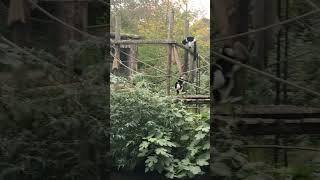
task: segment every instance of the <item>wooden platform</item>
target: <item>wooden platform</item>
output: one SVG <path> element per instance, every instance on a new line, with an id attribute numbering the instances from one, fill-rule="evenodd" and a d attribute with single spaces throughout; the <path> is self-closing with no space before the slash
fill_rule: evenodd
<path id="1" fill-rule="evenodd" d="M 183 96 L 184 95 L 177 97 L 177 99 L 182 101 L 187 104 L 210 104 L 210 96 L 198 95 L 189 95 Z"/>
<path id="2" fill-rule="evenodd" d="M 227 112 L 223 110 L 215 110 L 214 115 L 214 119 L 215 123 L 219 125 L 219 121 L 222 122 L 225 120 L 228 121 L 236 121 L 237 126 L 241 134 L 248 135 L 260 135 L 291 134 L 320 134 L 320 108 L 304 107 L 281 105 L 277 106 L 246 106 L 240 107 L 234 111 L 234 114 Z"/>

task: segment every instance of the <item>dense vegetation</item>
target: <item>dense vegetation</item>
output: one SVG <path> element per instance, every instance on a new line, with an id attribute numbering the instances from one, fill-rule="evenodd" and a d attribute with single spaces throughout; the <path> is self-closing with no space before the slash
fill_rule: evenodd
<path id="1" fill-rule="evenodd" d="M 171 178 L 193 177 L 196 175 L 203 174 L 208 168 L 209 162 L 209 151 L 210 147 L 209 140 L 209 118 L 207 113 L 201 115 L 188 112 L 182 103 L 177 103 L 167 97 L 161 96 L 161 94 L 152 92 L 148 87 L 148 82 L 136 82 L 135 86 L 129 85 L 126 80 L 112 76 L 112 80 L 111 111 L 111 145 L 112 163 L 115 169 L 136 171 L 139 167 L 145 167 L 145 171 L 155 171 L 165 174 L 166 177 Z"/>
<path id="2" fill-rule="evenodd" d="M 319 179 L 319 154 L 308 151 L 299 150 L 267 149 L 263 148 L 249 149 L 244 146 L 248 144 L 259 146 L 259 145 L 276 144 L 275 139 L 278 139 L 278 143 L 284 146 L 315 147 L 319 148 L 319 136 L 299 135 L 262 136 L 241 138 L 240 134 L 237 133 L 233 122 L 225 121 L 226 127 L 219 129 L 212 129 L 214 134 L 211 140 L 212 150 L 215 158 L 211 158 L 211 170 L 216 178 L 238 180 L 236 179 L 286 180 L 307 180 Z M 319 32 L 316 30 L 319 26 L 318 20 L 320 15 L 315 15 L 303 18 L 297 21 L 281 27 L 281 33 L 282 37 L 280 43 L 281 47 L 278 50 L 277 37 L 279 32 L 273 34 L 273 43 L 268 55 L 268 66 L 263 70 L 271 74 L 276 75 L 277 60 L 277 53 L 279 52 L 281 56 L 280 69 L 283 70 L 285 61 L 289 63 L 288 80 L 295 83 L 317 91 L 319 88 L 319 55 L 318 51 L 319 47 Z M 271 105 L 275 103 L 276 90 L 274 82 L 248 70 L 246 76 L 247 77 L 246 92 L 243 104 L 256 105 Z M 288 86 L 288 100 L 280 103 L 285 104 L 301 106 L 319 106 L 319 97 L 308 94 L 302 91 Z M 289 17 L 296 17 L 304 13 L 311 11 L 312 7 L 305 1 L 295 0 L 289 1 Z M 251 58 L 248 65 L 255 66 L 256 61 L 260 60 L 255 56 L 257 52 L 254 47 L 250 50 Z M 289 45 L 287 50 L 288 57 L 285 56 L 285 28 L 289 29 L 288 37 Z M 253 34 L 249 38 L 249 42 L 253 42 L 255 37 Z M 280 73 L 281 78 L 285 77 L 283 73 Z M 283 100 L 283 93 L 280 94 L 281 100 Z M 277 162 L 274 161 L 276 155 L 278 159 Z M 253 26 L 249 23 L 249 29 Z M 283 14 L 286 9 L 282 9 Z M 283 154 L 287 154 L 286 158 Z"/>
<path id="3" fill-rule="evenodd" d="M 170 97 L 166 97 L 166 88 L 167 46 L 138 45 L 138 73 L 135 73 L 131 80 L 112 75 L 111 96 L 111 146 L 112 162 L 114 171 L 122 172 L 157 173 L 168 178 L 191 178 L 208 173 L 209 167 L 209 151 L 210 147 L 209 136 L 209 118 L 208 107 L 204 108 L 202 114 L 196 114 L 186 106 Z M 181 1 L 171 4 L 167 1 L 153 1 L 144 0 L 138 1 L 112 2 L 111 25 L 111 32 L 114 32 L 114 22 L 116 14 L 121 15 L 121 34 L 135 34 L 147 39 L 167 39 L 168 11 L 171 6 L 174 10 L 174 24 L 173 37 L 179 44 L 184 37 L 185 20 L 186 14 L 181 9 L 185 3 Z M 209 55 L 209 20 L 200 16 L 194 11 L 189 11 L 187 17 L 190 22 L 190 35 L 197 38 L 199 53 L 204 57 Z M 201 88 L 209 89 L 209 73 L 208 67 L 201 70 Z M 191 94 L 196 93 L 193 87 L 186 85 L 186 93 Z M 177 66 L 173 63 L 173 77 L 178 77 Z M 178 50 L 179 58 L 183 60 L 184 51 Z M 176 79 L 171 77 L 172 90 Z M 200 61 L 201 66 L 207 65 L 204 61 Z M 209 94 L 202 90 L 201 94 Z"/>
<path id="4" fill-rule="evenodd" d="M 106 118 L 109 110 L 106 102 L 107 98 L 105 92 L 105 68 L 104 57 L 100 50 L 100 46 L 90 41 L 85 41 L 81 43 L 71 42 L 71 49 L 66 48 L 69 62 L 75 58 L 82 60 L 78 65 L 83 70 L 82 81 L 73 81 L 79 77 L 69 74 L 73 71 L 58 68 L 53 64 L 59 61 L 52 55 L 40 50 L 26 48 L 25 50 L 32 53 L 37 59 L 22 54 L 8 45 L 0 43 L 2 78 L 7 76 L 12 77 L 1 81 L 0 134 L 0 179 L 6 180 L 27 179 L 38 180 L 51 179 L 97 179 L 107 176 L 108 146 L 108 122 Z M 91 61 L 93 57 L 96 61 Z"/>

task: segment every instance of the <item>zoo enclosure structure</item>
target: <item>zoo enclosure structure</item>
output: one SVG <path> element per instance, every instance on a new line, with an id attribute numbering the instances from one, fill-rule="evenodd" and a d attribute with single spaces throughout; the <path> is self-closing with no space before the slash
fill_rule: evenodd
<path id="1" fill-rule="evenodd" d="M 256 68 L 233 60 L 223 56 L 219 53 L 213 52 L 213 54 L 230 62 L 241 66 L 245 69 L 254 72 L 270 79 L 274 81 L 275 92 L 274 105 L 257 105 L 253 106 L 243 105 L 231 105 L 231 109 L 211 103 L 212 107 L 211 112 L 213 119 L 211 126 L 214 131 L 220 127 L 224 126 L 226 121 L 234 122 L 236 125 L 236 131 L 244 136 L 270 135 L 274 135 L 274 145 L 249 145 L 243 147 L 254 148 L 274 148 L 274 161 L 278 163 L 278 149 L 284 149 L 284 165 L 288 165 L 286 146 L 280 146 L 280 137 L 284 138 L 283 144 L 287 143 L 285 138 L 290 135 L 298 135 L 303 134 L 316 135 L 320 135 L 320 108 L 288 105 L 289 101 L 288 87 L 301 90 L 311 95 L 320 98 L 320 93 L 304 86 L 289 81 L 290 78 L 290 61 L 297 57 L 304 56 L 313 52 L 303 52 L 297 55 L 297 51 L 290 51 L 290 45 L 296 47 L 295 40 L 290 37 L 290 29 L 296 28 L 287 24 L 296 23 L 308 29 L 312 35 L 320 32 L 316 30 L 319 25 L 319 21 L 311 21 L 315 24 L 302 23 L 301 19 L 310 16 L 315 19 L 319 18 L 320 8 L 318 5 L 309 0 L 306 1 L 313 9 L 301 15 L 295 17 L 289 18 L 289 0 L 277 0 L 277 15 L 280 21 L 273 24 L 268 24 L 264 26 L 216 39 L 215 43 L 229 41 L 249 36 L 259 36 L 263 32 L 279 26 L 284 26 L 277 32 L 276 37 L 274 63 L 270 64 L 265 61 L 264 68 Z M 290 148 L 288 149 L 313 150 L 310 148 Z M 263 61 L 266 57 L 266 54 L 263 54 Z M 257 48 L 265 48 L 264 45 Z M 320 36 L 312 36 L 318 38 Z M 291 53 L 294 55 L 290 57 Z M 293 69 L 293 64 L 291 67 Z"/>
<path id="2" fill-rule="evenodd" d="M 137 58 L 138 45 L 142 44 L 147 45 L 160 45 L 167 46 L 167 67 L 165 72 L 154 67 L 152 68 L 164 74 L 166 78 L 167 85 L 166 90 L 168 95 L 170 95 L 171 83 L 171 78 L 176 79 L 182 76 L 187 76 L 190 81 L 186 81 L 185 83 L 195 87 L 196 91 L 196 95 L 200 93 L 200 69 L 204 67 L 200 67 L 200 57 L 198 53 L 194 54 L 194 52 L 181 44 L 180 44 L 173 40 L 173 10 L 171 9 L 168 14 L 168 28 L 167 39 L 147 40 L 143 40 L 142 38 L 138 38 L 124 39 L 120 32 L 121 26 L 121 22 L 120 18 L 118 14 L 115 15 L 115 32 L 111 34 L 111 44 L 113 48 L 112 52 L 114 55 L 114 59 L 112 65 L 112 70 L 115 74 L 121 71 L 121 66 L 126 68 L 122 68 L 126 72 L 122 74 L 129 75 L 129 79 L 134 72 L 138 72 L 138 68 L 137 63 L 140 62 L 149 66 L 151 66 Z M 176 47 L 179 47 L 183 49 L 187 55 L 184 60 L 185 64 L 182 64 L 179 58 L 178 52 Z M 179 73 L 179 77 L 172 76 L 172 66 L 173 60 L 175 60 L 178 68 Z M 195 60 L 188 62 L 190 55 L 196 56 Z M 196 85 L 193 84 L 195 74 L 196 76 Z M 124 48 L 130 49 L 129 52 L 125 52 Z M 192 66 L 188 66 L 189 63 Z M 204 90 L 208 92 L 210 90 Z"/>

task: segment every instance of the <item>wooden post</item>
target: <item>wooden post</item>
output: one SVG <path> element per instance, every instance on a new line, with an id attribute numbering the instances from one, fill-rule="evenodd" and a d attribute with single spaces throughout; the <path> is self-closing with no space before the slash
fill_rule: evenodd
<path id="1" fill-rule="evenodd" d="M 281 29 L 278 33 L 277 40 L 277 57 L 276 72 L 276 76 L 280 78 L 281 78 L 281 63 L 280 65 L 281 57 L 281 40 L 282 34 Z M 278 82 L 276 82 L 275 87 L 276 87 L 276 91 L 275 104 L 278 105 L 281 103 L 280 95 L 281 91 L 281 84 Z M 281 21 L 282 17 L 282 5 L 281 0 L 279 0 L 278 3 L 278 15 Z"/>
<path id="2" fill-rule="evenodd" d="M 277 11 L 277 3 L 281 0 L 255 0 L 254 3 L 253 20 L 252 18 L 254 28 L 260 28 L 278 22 Z M 273 33 L 279 30 L 275 28 L 273 28 L 275 29 L 258 32 L 256 35 L 255 41 L 256 53 L 256 60 L 257 62 L 255 63 L 256 67 L 260 69 L 264 69 L 268 64 L 268 52 L 273 46 Z"/>
<path id="3" fill-rule="evenodd" d="M 262 69 L 264 68 L 265 61 L 266 56 L 265 45 L 265 32 L 263 31 L 259 32 L 258 32 L 255 37 L 256 51 L 257 60 L 255 64 L 257 68 Z M 253 20 L 255 28 L 259 28 L 264 26 L 266 24 L 265 21 L 265 0 L 255 0 L 254 15 Z"/>
<path id="4" fill-rule="evenodd" d="M 248 15 L 249 9 L 248 11 L 249 5 L 250 0 L 243 0 L 239 3 L 238 12 L 235 14 L 238 14 L 236 21 L 237 22 L 241 22 L 236 27 L 236 32 L 239 33 L 247 32 L 248 30 L 248 21 L 249 13 Z M 242 68 L 240 70 L 236 72 L 234 76 L 235 78 L 235 83 L 234 88 L 231 93 L 232 93 L 232 95 L 236 97 L 243 96 L 245 95 L 245 93 L 247 81 L 246 69 Z M 248 37 L 242 37 L 238 39 L 237 40 L 245 47 L 239 47 L 241 46 L 237 43 L 239 42 L 234 42 L 233 46 L 235 50 L 244 53 L 242 48 L 246 48 L 244 49 L 247 50 L 248 44 Z M 245 56 L 241 57 L 241 61 L 245 61 L 244 62 L 245 63 L 246 60 L 247 62 L 249 57 L 247 55 L 249 54 L 241 54 Z M 242 58 L 245 58 L 245 60 L 243 59 Z M 241 102 L 242 101 L 238 102 L 241 103 Z"/>
<path id="5" fill-rule="evenodd" d="M 119 13 L 117 13 L 115 17 L 115 40 L 117 41 L 121 40 L 120 29 L 121 31 L 121 18 Z M 117 60 L 120 60 L 120 44 L 116 44 L 118 45 L 115 45 L 115 58 L 113 62 L 112 69 L 114 71 L 118 70 L 120 65 L 119 61 Z"/>
<path id="6" fill-rule="evenodd" d="M 65 1 L 57 3 L 56 14 L 57 18 L 58 18 L 70 25 L 75 27 L 81 30 L 85 31 L 85 30 L 87 26 L 87 21 L 88 1 L 84 0 L 80 2 L 72 1 Z M 53 29 L 52 32 L 57 34 L 58 46 L 56 51 L 64 61 L 66 60 L 66 56 L 65 52 L 60 50 L 60 47 L 65 45 L 71 40 L 80 40 L 84 37 L 81 34 L 63 25 L 64 24 L 57 23 L 57 29 Z M 73 67 L 73 64 L 68 65 Z"/>
<path id="7" fill-rule="evenodd" d="M 171 75 L 171 71 L 172 57 L 172 49 L 173 49 L 171 44 L 169 44 L 168 47 L 168 54 L 167 71 L 167 95 L 170 95 L 170 87 L 171 87 L 170 83 L 171 77 L 170 79 Z M 172 39 L 173 27 L 173 17 L 174 19 L 173 10 L 171 6 L 169 11 L 168 18 L 169 19 L 168 26 L 168 40 L 170 40 Z"/>
<path id="8" fill-rule="evenodd" d="M 196 65 L 196 60 L 195 62 L 194 57 L 197 55 L 193 54 L 193 57 L 189 64 L 189 70 L 194 70 Z M 189 82 L 193 83 L 194 81 L 195 76 L 196 72 L 195 71 L 191 71 L 190 73 L 189 71 Z"/>
<path id="9" fill-rule="evenodd" d="M 284 74 L 283 75 L 284 80 L 287 80 L 288 78 L 288 57 L 289 39 L 289 35 L 288 37 L 289 30 L 289 26 L 286 26 L 285 29 L 285 50 L 284 48 L 285 54 L 285 58 L 283 70 Z M 285 83 L 283 86 L 283 103 L 286 104 L 287 102 L 288 97 L 287 90 L 287 86 Z M 290 11 L 289 4 L 289 0 L 285 0 L 285 5 L 286 9 L 285 16 L 286 19 L 289 19 L 289 9 Z"/>
<path id="10" fill-rule="evenodd" d="M 178 54 L 178 50 L 177 50 L 176 46 L 173 46 L 173 56 L 177 65 L 177 67 L 179 72 L 179 76 L 183 76 L 184 75 L 183 70 L 183 66 L 181 62 Z"/>
<path id="11" fill-rule="evenodd" d="M 21 46 L 30 46 L 30 42 L 31 42 L 30 38 L 31 26 L 30 20 L 31 14 L 31 7 L 30 3 L 26 1 L 12 0 L 9 3 L 8 18 L 8 24 L 10 27 L 10 31 L 11 39 L 16 43 Z"/>
<path id="12" fill-rule="evenodd" d="M 188 2 L 186 2 L 185 20 L 184 23 L 184 37 L 190 36 L 189 35 L 189 27 L 188 12 Z M 183 74 L 185 74 L 185 78 L 188 79 L 187 76 L 188 78 L 188 73 L 186 73 L 189 69 L 189 65 L 188 61 L 189 57 L 189 53 L 186 49 L 184 52 L 184 70 L 182 71 L 186 72 Z"/>

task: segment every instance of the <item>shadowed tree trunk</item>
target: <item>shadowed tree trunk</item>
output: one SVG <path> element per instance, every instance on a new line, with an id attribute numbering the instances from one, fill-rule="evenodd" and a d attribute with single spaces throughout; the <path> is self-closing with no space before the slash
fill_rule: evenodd
<path id="1" fill-rule="evenodd" d="M 88 4 L 87 0 L 82 0 L 84 1 L 66 1 L 58 2 L 57 7 L 57 18 L 58 18 L 70 25 L 75 27 L 83 31 L 86 31 L 87 23 L 87 18 Z M 58 23 L 57 22 L 58 30 L 57 34 L 58 44 L 58 52 L 62 59 L 65 59 L 65 54 L 60 50 L 61 46 L 65 45 L 71 40 L 80 40 L 82 39 L 82 35 L 69 28 L 62 24 Z"/>
<path id="2" fill-rule="evenodd" d="M 248 31 L 248 14 L 249 0 L 242 0 L 241 3 L 237 3 L 237 1 L 229 0 L 222 1 L 220 0 L 214 0 L 214 13 L 217 29 L 220 35 L 220 38 L 229 36 Z M 223 41 L 223 46 L 227 46 L 234 47 L 235 51 L 240 52 L 237 57 L 237 58 L 245 63 L 248 59 L 247 49 L 248 39 L 247 37 L 241 37 L 237 38 L 234 38 Z M 241 69 L 240 71 L 236 72 L 235 77 L 235 86 L 231 94 L 233 96 L 243 96 L 245 92 L 246 77 L 245 76 L 245 70 Z"/>
<path id="3" fill-rule="evenodd" d="M 26 1 L 18 0 L 11 0 L 9 5 L 8 16 L 8 24 L 10 27 L 11 40 L 19 45 L 25 46 L 28 46 L 30 39 L 31 23 L 30 25 L 31 8 L 30 4 Z"/>
<path id="4" fill-rule="evenodd" d="M 277 6 L 278 0 L 254 0 L 253 5 L 254 8 L 253 13 L 252 19 L 254 28 L 260 28 L 278 22 L 277 13 Z M 268 54 L 268 51 L 272 48 L 273 42 L 273 33 L 278 30 L 276 29 L 269 29 L 271 30 L 261 31 L 255 35 L 255 57 L 256 55 L 255 63 L 256 67 L 260 69 L 264 69 L 267 66 L 268 62 L 267 58 Z"/>

